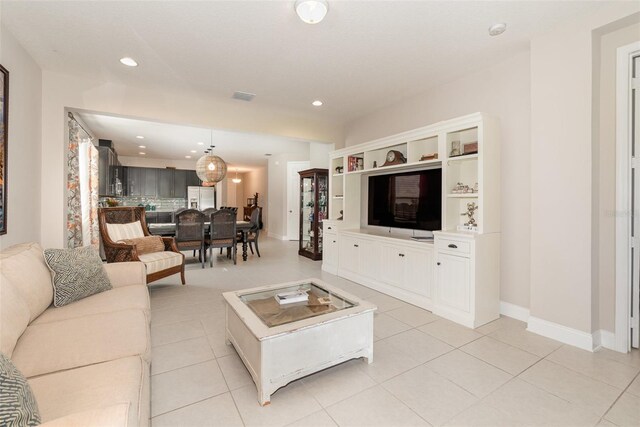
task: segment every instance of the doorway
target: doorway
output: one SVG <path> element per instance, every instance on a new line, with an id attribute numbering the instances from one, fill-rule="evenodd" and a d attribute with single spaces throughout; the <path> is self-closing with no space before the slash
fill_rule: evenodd
<path id="1" fill-rule="evenodd" d="M 287 240 L 295 241 L 299 240 L 300 204 L 300 177 L 298 173 L 299 172 L 310 168 L 310 162 L 308 161 L 287 162 L 287 234 L 286 236 Z"/>

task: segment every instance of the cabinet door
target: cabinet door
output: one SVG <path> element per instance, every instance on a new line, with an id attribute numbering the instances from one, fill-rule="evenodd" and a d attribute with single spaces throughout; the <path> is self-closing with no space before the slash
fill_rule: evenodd
<path id="1" fill-rule="evenodd" d="M 187 186 L 201 186 L 201 182 L 194 169 L 189 171 L 187 171 Z"/>
<path id="2" fill-rule="evenodd" d="M 100 196 L 104 196 L 108 195 L 109 183 L 109 165 L 108 152 L 109 150 L 105 147 L 99 147 L 98 150 L 99 155 L 98 162 L 98 191 Z"/>
<path id="3" fill-rule="evenodd" d="M 338 239 L 337 234 L 333 233 L 327 233 L 325 232 L 323 236 L 324 241 L 323 262 L 328 265 L 335 266 L 337 265 L 338 255 Z"/>
<path id="4" fill-rule="evenodd" d="M 136 167 L 126 167 L 125 170 L 125 182 L 127 195 L 132 196 L 138 197 L 143 195 L 144 180 L 142 173 L 143 169 Z"/>
<path id="5" fill-rule="evenodd" d="M 143 195 L 149 197 L 157 197 L 157 170 L 150 168 L 142 168 L 144 177 Z"/>
<path id="6" fill-rule="evenodd" d="M 156 215 L 156 219 L 158 223 L 168 223 L 172 222 L 172 212 L 157 212 Z"/>
<path id="7" fill-rule="evenodd" d="M 402 287 L 407 290 L 431 299 L 431 285 L 433 282 L 434 250 L 428 250 L 422 251 L 418 250 L 407 249 L 400 252 L 404 261 L 404 279 Z"/>
<path id="8" fill-rule="evenodd" d="M 339 251 L 340 255 L 339 260 L 339 266 L 340 268 L 356 274 L 360 274 L 360 245 L 358 240 L 347 236 L 341 236 L 339 240 Z"/>
<path id="9" fill-rule="evenodd" d="M 157 223 L 157 213 L 153 212 L 146 212 L 146 216 L 145 217 L 147 224 Z"/>
<path id="10" fill-rule="evenodd" d="M 187 171 L 183 170 L 174 170 L 173 193 L 173 197 L 178 198 L 187 198 Z"/>
<path id="11" fill-rule="evenodd" d="M 169 198 L 173 197 L 173 181 L 174 171 L 171 169 L 157 169 L 157 196 L 163 198 Z"/>
<path id="12" fill-rule="evenodd" d="M 399 287 L 403 287 L 405 271 L 405 263 L 404 254 L 398 247 L 389 245 L 382 245 L 382 261 L 380 277 L 382 281 L 388 284 Z"/>
<path id="13" fill-rule="evenodd" d="M 376 280 L 380 280 L 380 267 L 382 263 L 382 246 L 378 241 L 363 240 L 358 241 L 359 247 L 359 274 L 366 277 Z"/>
<path id="14" fill-rule="evenodd" d="M 470 260 L 469 258 L 438 252 L 437 279 L 437 296 L 438 304 L 462 311 L 467 313 L 470 312 Z"/>

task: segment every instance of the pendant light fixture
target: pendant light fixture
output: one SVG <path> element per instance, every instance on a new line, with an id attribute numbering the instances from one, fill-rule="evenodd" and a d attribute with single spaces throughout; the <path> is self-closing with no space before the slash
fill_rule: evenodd
<path id="1" fill-rule="evenodd" d="M 242 179 L 238 178 L 238 170 L 236 167 L 236 171 L 235 178 L 232 179 L 232 182 L 236 184 L 238 184 L 242 182 Z"/>
<path id="2" fill-rule="evenodd" d="M 210 148 L 205 151 L 203 156 L 199 158 L 196 164 L 196 173 L 203 183 L 203 186 L 214 186 L 225 178 L 227 169 L 227 166 L 224 160 L 218 156 L 211 154 L 215 145 L 210 145 Z M 213 139 L 213 135 L 211 131 L 211 142 Z"/>

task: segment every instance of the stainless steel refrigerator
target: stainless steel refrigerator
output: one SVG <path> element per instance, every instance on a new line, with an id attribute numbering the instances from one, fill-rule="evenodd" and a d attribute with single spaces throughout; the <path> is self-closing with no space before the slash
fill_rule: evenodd
<path id="1" fill-rule="evenodd" d="M 187 207 L 190 208 L 202 210 L 210 208 L 216 207 L 216 191 L 215 187 L 188 186 L 188 200 Z"/>

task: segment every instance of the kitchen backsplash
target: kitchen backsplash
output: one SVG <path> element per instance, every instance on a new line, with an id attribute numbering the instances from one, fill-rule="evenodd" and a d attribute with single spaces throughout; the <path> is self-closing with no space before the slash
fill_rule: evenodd
<path id="1" fill-rule="evenodd" d="M 151 207 L 150 211 L 154 211 L 153 206 L 156 212 L 172 212 L 178 209 L 186 207 L 187 201 L 185 198 L 165 198 L 143 197 L 132 197 L 128 196 L 126 197 L 112 197 L 109 199 L 114 199 L 118 201 L 120 206 L 137 206 L 142 205 Z M 108 197 L 101 197 L 99 201 L 101 206 L 107 206 L 105 202 Z"/>

